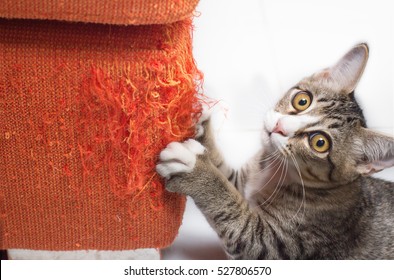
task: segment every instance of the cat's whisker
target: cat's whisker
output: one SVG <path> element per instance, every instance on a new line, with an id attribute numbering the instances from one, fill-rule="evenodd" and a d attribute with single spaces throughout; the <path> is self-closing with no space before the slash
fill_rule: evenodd
<path id="1" fill-rule="evenodd" d="M 255 195 L 257 194 L 263 190 L 264 190 L 267 185 L 271 182 L 279 171 L 283 163 L 283 159 L 282 159 L 279 157 L 277 157 L 274 162 L 276 162 L 276 164 L 272 167 L 277 169 L 275 171 L 271 176 L 270 179 L 266 181 L 266 183 L 256 191 L 252 193 L 254 194 L 251 195 Z M 281 159 L 278 161 L 276 160 Z M 266 170 L 267 168 L 263 169 Z M 270 166 L 272 164 L 271 162 Z M 259 171 L 262 172 L 264 171 Z"/>
<path id="2" fill-rule="evenodd" d="M 279 180 L 277 184 L 273 193 L 267 201 L 270 200 L 267 206 L 269 206 L 275 199 L 279 194 L 281 189 L 282 189 L 284 182 L 285 181 L 288 169 L 288 160 L 286 156 L 283 160 L 284 165 L 285 163 L 284 167 L 281 172 Z"/>
<path id="3" fill-rule="evenodd" d="M 271 160 L 273 158 L 278 158 L 276 157 L 280 156 L 280 152 L 277 150 L 275 151 L 266 157 L 264 157 L 264 158 L 260 160 L 260 163 Z"/>
<path id="4" fill-rule="evenodd" d="M 271 161 L 257 172 L 259 173 L 263 173 L 264 171 L 268 170 L 272 167 L 276 167 L 278 162 L 278 160 L 280 160 L 282 156 L 279 154 L 272 159 L 269 160 Z M 261 163 L 264 161 L 259 162 Z"/>
<path id="5" fill-rule="evenodd" d="M 273 191 L 269 197 L 262 203 L 258 206 L 265 206 L 268 202 L 268 206 L 270 204 L 270 200 L 275 197 L 275 193 L 280 189 L 281 180 L 282 182 L 283 172 L 284 168 L 281 168 L 287 163 L 287 159 L 282 157 L 279 165 L 275 172 L 271 177 L 269 181 L 260 189 L 260 191 L 266 186 L 268 182 L 272 181 L 272 180 L 281 169 L 281 172 L 279 180 Z M 284 182 L 284 179 L 283 180 Z"/>
<path id="6" fill-rule="evenodd" d="M 282 161 L 282 157 L 283 156 L 279 155 L 277 157 L 273 159 L 270 163 L 259 170 L 258 173 L 263 173 L 267 170 L 275 168 L 281 165 Z M 266 182 L 261 189 L 263 189 L 275 176 L 279 170 L 280 169 L 276 169 L 275 173 L 271 177 L 271 179 Z"/>
<path id="7" fill-rule="evenodd" d="M 277 151 L 280 155 L 284 157 L 288 157 L 290 153 L 290 152 L 287 147 L 288 146 L 280 146 L 282 147 L 279 147 L 278 146 Z"/>
<path id="8" fill-rule="evenodd" d="M 281 156 L 278 156 L 268 165 L 263 169 L 258 171 L 258 173 L 262 173 L 266 170 L 270 168 L 274 169 L 275 167 L 276 169 L 274 173 L 270 178 L 268 181 L 266 181 L 264 185 L 257 190 L 253 192 L 252 193 L 251 195 L 253 196 L 264 190 L 266 186 L 270 183 L 279 171 L 281 166 L 283 162 L 283 160 L 281 160 Z"/>
<path id="9" fill-rule="evenodd" d="M 303 208 L 303 216 L 305 213 L 305 201 L 306 197 L 305 190 L 305 185 L 303 180 L 301 171 L 298 163 L 294 155 L 292 154 L 290 155 L 291 157 L 297 172 L 300 178 L 300 180 L 302 188 L 302 200 L 300 206 L 297 210 L 295 214 L 292 219 L 293 220 L 294 220 L 301 210 L 302 206 Z"/>

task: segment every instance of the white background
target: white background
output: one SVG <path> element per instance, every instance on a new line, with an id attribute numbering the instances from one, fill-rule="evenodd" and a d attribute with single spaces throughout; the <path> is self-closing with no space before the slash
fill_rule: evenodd
<path id="1" fill-rule="evenodd" d="M 394 135 L 394 74 L 393 63 L 394 41 L 393 6 L 392 1 L 333 0 L 201 0 L 197 10 L 201 15 L 195 19 L 194 46 L 194 55 L 199 68 L 205 73 L 204 94 L 221 101 L 213 117 L 217 140 L 226 159 L 236 168 L 243 164 L 259 147 L 259 133 L 265 111 L 276 102 L 289 87 L 293 86 L 302 78 L 318 70 L 332 65 L 354 45 L 361 42 L 368 42 L 370 49 L 370 57 L 367 67 L 356 91 L 356 97 L 364 110 L 369 127 Z M 183 224 L 178 237 L 173 245 L 162 254 L 164 259 L 217 259 L 224 258 L 218 238 L 189 198 Z M 394 181 L 394 167 L 379 174 L 379 177 Z"/>

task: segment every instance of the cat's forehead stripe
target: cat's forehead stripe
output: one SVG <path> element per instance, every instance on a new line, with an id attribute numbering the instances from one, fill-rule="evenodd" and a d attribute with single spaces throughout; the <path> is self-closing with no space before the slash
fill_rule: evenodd
<path id="1" fill-rule="evenodd" d="M 321 120 L 314 122 L 306 125 L 303 129 L 303 131 L 307 130 L 307 129 L 315 127 L 320 125 L 321 127 Z"/>

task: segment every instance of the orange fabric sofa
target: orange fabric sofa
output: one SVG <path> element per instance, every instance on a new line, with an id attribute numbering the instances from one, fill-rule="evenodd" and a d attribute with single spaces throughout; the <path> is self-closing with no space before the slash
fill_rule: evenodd
<path id="1" fill-rule="evenodd" d="M 184 197 L 165 192 L 163 183 L 154 170 L 158 152 L 170 141 L 177 141 L 193 136 L 195 120 L 200 112 L 198 91 L 201 77 L 192 57 L 191 36 L 192 26 L 191 17 L 198 0 L 86 0 L 82 1 L 42 0 L 4 0 L 0 7 L 0 236 L 0 249 L 71 250 L 93 249 L 100 250 L 127 250 L 139 248 L 162 248 L 171 244 L 180 226 L 185 203 Z"/>

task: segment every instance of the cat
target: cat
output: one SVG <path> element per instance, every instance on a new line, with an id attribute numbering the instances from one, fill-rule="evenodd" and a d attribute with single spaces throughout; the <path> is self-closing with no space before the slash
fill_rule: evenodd
<path id="1" fill-rule="evenodd" d="M 226 163 L 215 145 L 209 117 L 203 115 L 199 122 L 195 139 L 171 143 L 160 153 L 156 171 L 165 178 L 166 190 L 190 196 L 217 233 L 229 258 L 236 259 L 394 259 L 394 183 L 370 177 L 374 173 L 394 165 L 394 138 L 367 128 L 363 113 L 356 101 L 354 90 L 363 73 L 369 54 L 368 44 L 363 43 L 353 47 L 334 66 L 320 71 L 300 81 L 297 85 L 290 89 L 265 118 L 261 137 L 262 149 L 238 171 L 231 169 Z"/>

